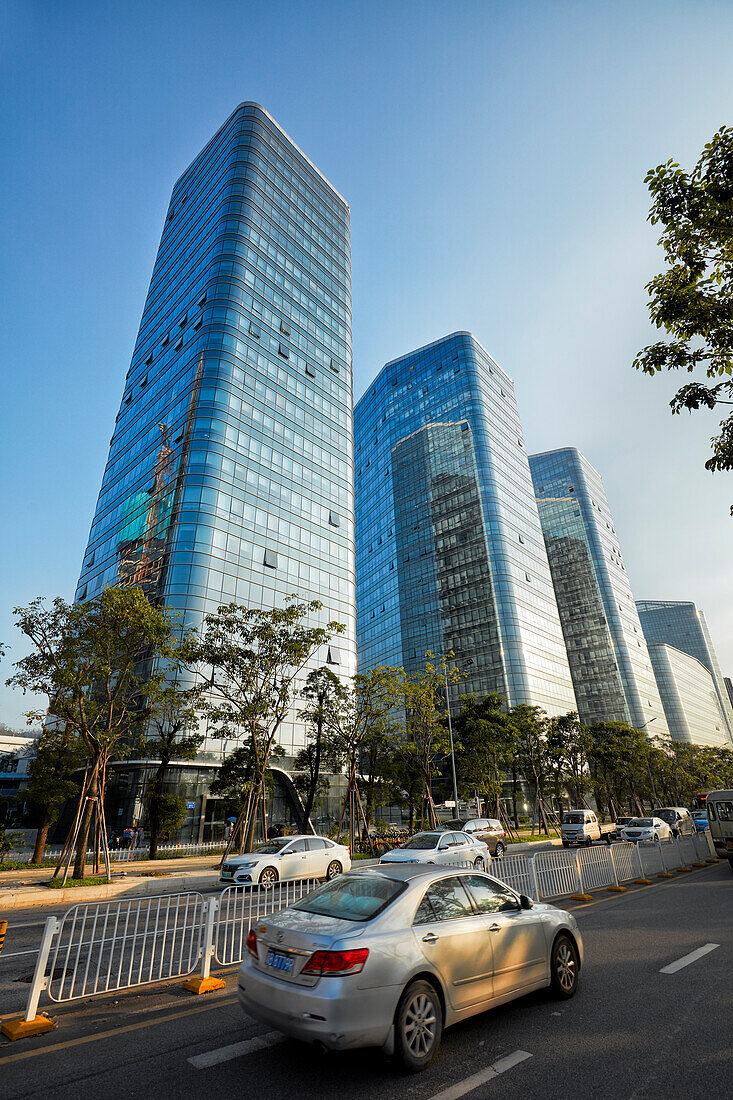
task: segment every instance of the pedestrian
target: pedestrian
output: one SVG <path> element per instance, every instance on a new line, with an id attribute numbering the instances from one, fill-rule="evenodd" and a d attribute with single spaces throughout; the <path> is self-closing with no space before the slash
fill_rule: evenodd
<path id="1" fill-rule="evenodd" d="M 127 850 L 132 847 L 133 837 L 134 836 L 132 827 L 129 826 L 123 830 L 122 837 L 122 847 Z"/>
<path id="2" fill-rule="evenodd" d="M 139 824 L 134 831 L 134 840 L 133 847 L 137 848 L 142 846 L 142 829 Z"/>

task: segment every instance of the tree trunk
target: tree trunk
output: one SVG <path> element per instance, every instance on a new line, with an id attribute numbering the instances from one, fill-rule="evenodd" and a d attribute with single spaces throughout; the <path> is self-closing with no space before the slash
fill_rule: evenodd
<path id="1" fill-rule="evenodd" d="M 33 864 L 39 865 L 42 861 L 52 817 L 53 803 L 49 803 L 44 806 L 41 821 L 37 832 L 37 836 L 31 862 Z"/>
<path id="2" fill-rule="evenodd" d="M 167 764 L 162 762 L 156 771 L 149 803 L 149 825 L 150 831 L 149 858 L 152 860 L 156 859 L 160 826 L 160 799 L 163 789 L 163 785 Z"/>
<path id="3" fill-rule="evenodd" d="M 76 853 L 73 871 L 73 878 L 84 878 L 86 852 L 88 844 L 90 827 L 94 805 L 94 798 L 99 794 L 98 773 L 99 764 L 96 764 L 91 777 L 84 806 L 82 812 L 81 823 L 77 841 Z"/>
<path id="4" fill-rule="evenodd" d="M 516 767 L 512 765 L 512 791 L 513 813 L 515 831 L 519 829 L 517 795 L 517 788 L 518 784 Z"/>

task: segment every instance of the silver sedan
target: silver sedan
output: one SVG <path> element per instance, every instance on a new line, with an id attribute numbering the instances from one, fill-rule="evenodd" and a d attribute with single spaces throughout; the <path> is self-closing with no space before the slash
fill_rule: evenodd
<path id="1" fill-rule="evenodd" d="M 488 867 L 491 862 L 491 855 L 486 843 L 461 831 L 428 831 L 415 834 L 402 845 L 383 854 L 380 859 L 380 863 L 410 863 L 449 864 L 471 863 L 478 867 Z"/>
<path id="2" fill-rule="evenodd" d="M 550 905 L 533 902 L 482 871 L 395 864 L 343 875 L 312 892 L 287 909 L 253 925 L 247 939 L 247 955 L 239 971 L 239 1001 L 246 1013 L 287 1035 L 334 1049 L 375 1046 L 396 1057 L 406 1071 L 417 1072 L 430 1064 L 438 1048 L 444 1027 L 548 985 L 559 998 L 574 995 L 584 951 L 574 916 Z"/>

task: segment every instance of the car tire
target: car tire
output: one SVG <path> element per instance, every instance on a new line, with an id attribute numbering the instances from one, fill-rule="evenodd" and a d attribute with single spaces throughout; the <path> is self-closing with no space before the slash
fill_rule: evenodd
<path id="1" fill-rule="evenodd" d="M 496 846 L 494 854 L 494 858 L 498 859 L 502 859 L 505 853 L 506 849 L 504 843 L 498 842 Z"/>
<path id="2" fill-rule="evenodd" d="M 562 841 L 562 846 L 567 849 L 569 846 L 569 842 L 565 841 Z"/>
<path id="3" fill-rule="evenodd" d="M 659 837 L 657 833 L 654 833 L 653 838 L 654 842 L 659 842 Z"/>
<path id="4" fill-rule="evenodd" d="M 276 868 L 269 866 L 271 867 L 265 867 L 260 874 L 258 881 L 259 884 L 266 887 L 271 887 L 280 879 Z"/>
<path id="5" fill-rule="evenodd" d="M 550 962 L 551 976 L 551 987 L 553 995 L 560 999 L 568 999 L 575 995 L 577 988 L 580 963 L 577 948 L 570 936 L 562 934 L 557 937 L 553 945 Z"/>
<path id="6" fill-rule="evenodd" d="M 338 875 L 342 873 L 343 868 L 341 864 L 338 860 L 334 860 L 329 863 L 326 873 L 326 878 L 329 882 Z"/>
<path id="7" fill-rule="evenodd" d="M 479 869 L 485 869 L 485 861 L 483 856 L 477 856 L 473 863 L 474 868 Z"/>
<path id="8" fill-rule="evenodd" d="M 395 1032 L 395 1057 L 401 1069 L 406 1073 L 417 1073 L 428 1067 L 434 1059 L 441 1041 L 443 1026 L 443 1014 L 441 1000 L 435 988 L 425 980 L 417 980 L 408 985 L 402 995 L 395 1014 L 394 1026 Z"/>

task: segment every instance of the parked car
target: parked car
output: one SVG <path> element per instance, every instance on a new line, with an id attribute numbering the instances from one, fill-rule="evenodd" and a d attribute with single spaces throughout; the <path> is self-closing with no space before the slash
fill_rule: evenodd
<path id="1" fill-rule="evenodd" d="M 461 830 L 471 837 L 484 841 L 487 845 L 493 858 L 501 859 L 506 851 L 506 834 L 501 822 L 495 819 L 481 818 L 455 819 L 443 824 L 442 828 L 449 830 Z"/>
<path id="2" fill-rule="evenodd" d="M 733 871 L 733 790 L 719 790 L 708 794 L 706 805 L 710 826 L 711 837 L 717 856 L 722 859 L 727 858 Z"/>
<path id="3" fill-rule="evenodd" d="M 710 827 L 708 818 L 708 814 L 706 809 L 690 811 L 695 826 L 696 832 L 706 832 Z"/>
<path id="4" fill-rule="evenodd" d="M 674 837 L 693 835 L 695 831 L 695 826 L 689 810 L 683 807 L 663 807 L 655 810 L 655 816 L 660 818 L 670 826 L 672 833 Z"/>
<path id="5" fill-rule="evenodd" d="M 348 848 L 325 837 L 300 835 L 276 838 L 258 846 L 254 851 L 228 857 L 220 869 L 220 881 L 228 885 L 255 884 L 271 885 L 279 880 L 288 880 L 306 878 L 331 878 L 351 868 L 351 860 Z"/>
<path id="6" fill-rule="evenodd" d="M 582 936 L 572 915 L 551 905 L 535 903 L 486 874 L 477 871 L 392 865 L 346 874 L 308 894 L 290 908 L 262 919 L 250 929 L 238 980 L 239 1001 L 246 1014 L 287 1035 L 334 1049 L 380 1047 L 410 1073 L 425 1069 L 435 1057 L 444 1027 L 548 985 L 560 999 L 574 995 L 583 958 Z"/>
<path id="7" fill-rule="evenodd" d="M 650 818 L 633 818 L 622 830 L 622 840 L 636 842 L 641 841 L 657 841 L 671 837 L 671 827 L 659 817 L 654 816 Z"/>
<path id="8" fill-rule="evenodd" d="M 601 840 L 601 831 L 596 814 L 592 811 L 587 809 L 574 809 L 565 813 L 561 825 L 561 836 L 563 847 L 567 848 L 573 844 L 589 846 L 596 840 Z"/>
<path id="9" fill-rule="evenodd" d="M 424 863 L 453 864 L 467 862 L 480 866 L 490 865 L 491 857 L 488 847 L 483 841 L 477 840 L 462 832 L 446 832 L 436 831 L 416 833 L 402 845 L 381 855 L 379 864 L 392 863 Z"/>
<path id="10" fill-rule="evenodd" d="M 616 842 L 622 840 L 622 828 L 634 820 L 631 816 L 621 816 L 617 818 L 612 829 L 604 835 L 608 842 Z"/>

